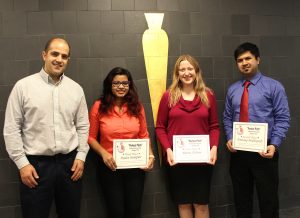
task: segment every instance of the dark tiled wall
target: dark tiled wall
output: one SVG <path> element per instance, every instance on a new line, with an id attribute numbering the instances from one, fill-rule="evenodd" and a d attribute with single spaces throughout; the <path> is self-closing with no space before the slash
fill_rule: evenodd
<path id="1" fill-rule="evenodd" d="M 124 66 L 132 72 L 139 90 L 139 94 L 145 106 L 150 133 L 155 145 L 153 123 L 141 42 L 143 32 L 147 27 L 143 12 L 165 12 L 163 27 L 168 34 L 170 43 L 168 71 L 169 79 L 177 56 L 183 53 L 189 53 L 195 56 L 200 62 L 207 84 L 214 89 L 217 96 L 220 119 L 222 114 L 225 92 L 230 83 L 239 78 L 232 55 L 234 48 L 241 42 L 250 41 L 258 44 L 261 49 L 262 58 L 261 71 L 277 79 L 285 85 L 289 100 L 292 117 L 292 123 L 287 139 L 281 147 L 280 156 L 280 186 L 279 191 L 281 206 L 281 217 L 299 217 L 300 199 L 300 151 L 298 147 L 300 138 L 300 92 L 296 90 L 300 85 L 299 63 L 300 53 L 300 3 L 296 0 L 255 0 L 249 1 L 239 0 L 50 0 L 0 0 L 0 128 L 3 129 L 4 114 L 7 99 L 12 87 L 17 80 L 27 75 L 37 72 L 42 67 L 41 52 L 46 40 L 54 35 L 64 37 L 70 42 L 72 49 L 72 58 L 66 74 L 81 84 L 84 88 L 89 106 L 98 97 L 103 79 L 109 70 L 115 66 Z M 163 170 L 157 163 L 155 169 L 147 175 L 143 205 L 143 218 L 166 218 L 177 217 L 176 210 L 170 199 Z M 211 193 L 211 217 L 234 217 L 232 189 L 228 171 L 228 152 L 224 149 L 225 140 L 222 136 L 220 143 L 218 161 L 214 171 Z M 18 189 L 18 172 L 15 166 L 9 159 L 5 150 L 2 133 L 0 139 L 0 217 L 7 218 L 21 217 Z M 105 211 L 103 199 L 98 184 L 96 161 L 90 152 L 86 165 L 82 203 L 82 217 L 104 217 Z M 53 207 L 51 217 L 56 217 Z M 259 209 L 256 204 L 255 211 Z"/>

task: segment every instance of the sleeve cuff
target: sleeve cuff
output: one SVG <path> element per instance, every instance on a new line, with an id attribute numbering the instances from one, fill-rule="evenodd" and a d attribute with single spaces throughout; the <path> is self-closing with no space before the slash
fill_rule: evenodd
<path id="1" fill-rule="evenodd" d="M 174 149 L 170 146 L 166 146 L 168 147 L 164 147 L 164 149 L 166 152 L 168 148 L 169 150 L 169 147 L 172 151 Z"/>
<path id="2" fill-rule="evenodd" d="M 282 141 L 280 137 L 274 136 L 276 137 L 272 137 L 269 144 L 273 145 L 277 148 L 279 148 Z"/>
<path id="3" fill-rule="evenodd" d="M 232 138 L 233 140 L 233 133 L 232 132 L 226 135 L 227 141 L 231 140 Z"/>
<path id="4" fill-rule="evenodd" d="M 25 156 L 21 158 L 16 161 L 15 162 L 15 163 L 17 166 L 19 170 L 25 166 L 30 164 L 30 162 L 28 160 L 26 156 Z"/>
<path id="5" fill-rule="evenodd" d="M 98 141 L 94 138 L 96 137 L 89 136 L 88 139 L 88 144 L 89 144 L 93 141 L 95 140 Z"/>
<path id="6" fill-rule="evenodd" d="M 77 159 L 81 160 L 85 162 L 85 161 L 87 154 L 88 153 L 82 152 L 78 152 L 76 156 L 76 160 Z"/>

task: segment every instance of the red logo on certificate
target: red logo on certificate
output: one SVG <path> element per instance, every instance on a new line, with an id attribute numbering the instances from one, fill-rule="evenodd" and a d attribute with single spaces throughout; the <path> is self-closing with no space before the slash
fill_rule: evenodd
<path id="1" fill-rule="evenodd" d="M 239 126 L 237 132 L 238 135 L 243 135 L 244 131 L 242 126 Z"/>
<path id="2" fill-rule="evenodd" d="M 119 153 L 123 153 L 125 151 L 125 147 L 122 142 L 117 144 L 117 149 Z"/>

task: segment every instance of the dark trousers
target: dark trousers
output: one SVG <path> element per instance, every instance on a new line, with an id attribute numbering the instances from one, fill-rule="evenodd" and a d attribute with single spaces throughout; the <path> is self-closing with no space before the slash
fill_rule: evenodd
<path id="1" fill-rule="evenodd" d="M 108 217 L 111 218 L 141 218 L 141 206 L 143 194 L 144 186 L 145 172 L 140 169 L 117 169 L 116 171 L 112 171 L 101 161 L 100 165 L 99 174 L 100 178 L 99 178 L 102 188 L 106 204 Z"/>
<path id="2" fill-rule="evenodd" d="M 233 187 L 236 210 L 236 218 L 252 218 L 253 202 L 253 196 L 254 184 L 255 184 L 257 192 L 259 204 L 260 212 L 262 218 L 278 218 L 279 216 L 278 184 L 278 159 L 279 155 L 277 151 L 272 159 L 268 159 L 261 157 L 257 152 L 246 152 L 240 151 L 231 154 L 230 171 Z"/>
<path id="3" fill-rule="evenodd" d="M 35 168 L 39 176 L 38 182 L 38 186 L 34 188 L 29 188 L 21 182 L 20 190 L 22 213 L 24 218 L 48 218 L 53 199 L 55 201 L 57 214 L 59 218 L 79 218 L 80 214 L 81 186 L 81 179 L 74 183 L 71 179 L 72 174 L 71 169 L 76 155 L 75 151 L 65 155 L 61 154 L 53 156 L 28 156 L 28 159 Z"/>

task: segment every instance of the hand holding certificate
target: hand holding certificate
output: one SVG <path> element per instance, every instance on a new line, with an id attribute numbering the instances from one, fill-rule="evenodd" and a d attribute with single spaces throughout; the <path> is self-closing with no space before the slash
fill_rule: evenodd
<path id="1" fill-rule="evenodd" d="M 180 163 L 208 163 L 210 160 L 210 148 L 209 135 L 174 135 L 173 138 L 173 153 L 175 162 Z"/>
<path id="2" fill-rule="evenodd" d="M 117 140 L 113 140 L 113 156 L 116 162 L 117 168 L 117 169 L 134 168 L 143 168 L 147 167 L 148 162 L 149 158 L 149 139 L 115 139 Z"/>
<path id="3" fill-rule="evenodd" d="M 267 150 L 267 142 L 268 124 L 266 123 L 261 123 L 241 122 L 234 122 L 233 125 L 233 148 L 237 150 L 249 151 L 254 152 L 266 152 Z"/>

